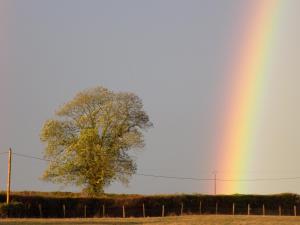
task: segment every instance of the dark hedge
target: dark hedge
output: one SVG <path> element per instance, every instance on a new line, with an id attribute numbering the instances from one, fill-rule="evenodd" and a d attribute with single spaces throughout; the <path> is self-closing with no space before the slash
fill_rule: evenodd
<path id="1" fill-rule="evenodd" d="M 14 217 L 24 217 L 25 215 L 25 207 L 23 203 L 19 202 L 12 202 L 8 204 L 6 203 L 0 203 L 0 216 L 1 218 Z"/>
<path id="2" fill-rule="evenodd" d="M 12 201 L 22 203 L 24 209 L 17 214 L 11 214 L 10 217 L 30 217 L 61 218 L 65 217 L 69 218 L 74 217 L 123 217 L 123 206 L 124 204 L 126 217 L 143 217 L 143 204 L 146 216 L 162 216 L 162 206 L 164 205 L 164 216 L 175 215 L 180 215 L 181 211 L 185 214 L 232 214 L 232 205 L 235 204 L 235 214 L 247 214 L 248 203 L 251 209 L 251 214 L 262 215 L 264 206 L 266 215 L 278 215 L 279 211 L 279 206 L 281 206 L 282 215 L 294 215 L 294 205 L 300 214 L 300 196 L 295 194 L 259 195 L 218 195 L 214 196 L 208 195 L 156 195 L 150 196 L 128 195 L 110 195 L 102 197 L 96 197 L 92 198 L 86 197 L 60 197 L 59 194 L 55 195 L 47 194 L 34 195 L 34 194 L 27 195 L 23 193 L 14 193 L 11 197 Z M 0 202 L 4 202 L 6 197 L 3 192 L 0 196 Z"/>

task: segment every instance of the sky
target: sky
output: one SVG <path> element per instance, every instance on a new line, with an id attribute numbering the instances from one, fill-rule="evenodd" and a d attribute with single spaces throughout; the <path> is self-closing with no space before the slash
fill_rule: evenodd
<path id="1" fill-rule="evenodd" d="M 278 27 L 272 51 L 272 61 L 268 81 L 264 87 L 265 93 L 262 97 L 261 116 L 259 123 L 260 128 L 256 134 L 259 143 L 251 152 L 251 161 L 243 173 L 243 177 L 226 177 L 226 171 L 220 170 L 218 163 L 219 153 L 215 150 L 216 143 L 224 131 L 220 130 L 219 122 L 226 107 L 224 98 L 225 86 L 231 83 L 228 73 L 229 65 L 238 64 L 239 60 L 235 58 L 234 53 L 247 23 L 243 22 L 251 6 L 254 14 L 261 0 L 248 1 L 244 0 L 153 0 L 149 1 L 143 0 L 86 0 L 0 0 L 0 152 L 6 151 L 10 147 L 17 153 L 42 157 L 44 147 L 39 138 L 39 134 L 44 122 L 53 116 L 56 109 L 74 97 L 77 92 L 96 86 L 103 86 L 115 91 L 127 91 L 136 93 L 143 101 L 145 109 L 154 125 L 145 135 L 146 145 L 144 149 L 135 151 L 139 173 L 184 177 L 213 178 L 213 171 L 217 169 L 217 177 L 225 179 L 248 179 L 257 178 L 300 177 L 299 159 L 300 155 L 300 43 L 300 10 L 299 0 L 277 0 L 284 3 L 280 8 L 280 17 L 274 26 Z M 107 188 L 106 192 L 147 194 L 168 193 L 213 193 L 213 181 L 179 180 L 134 176 L 127 187 L 116 183 Z M 79 191 L 77 187 L 57 185 L 39 180 L 48 163 L 14 156 L 12 166 L 12 190 L 65 191 Z M 279 181 L 246 182 L 247 189 L 246 193 L 274 193 L 291 192 L 300 193 L 300 179 Z M 6 155 L 0 155 L 0 188 L 5 189 L 6 171 Z"/>

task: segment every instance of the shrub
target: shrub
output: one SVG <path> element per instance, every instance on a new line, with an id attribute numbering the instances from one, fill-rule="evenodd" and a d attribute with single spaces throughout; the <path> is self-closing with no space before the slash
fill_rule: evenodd
<path id="1" fill-rule="evenodd" d="M 0 216 L 1 218 L 14 217 L 22 217 L 24 216 L 25 208 L 24 204 L 20 202 L 12 202 L 8 204 L 6 203 L 0 203 Z"/>

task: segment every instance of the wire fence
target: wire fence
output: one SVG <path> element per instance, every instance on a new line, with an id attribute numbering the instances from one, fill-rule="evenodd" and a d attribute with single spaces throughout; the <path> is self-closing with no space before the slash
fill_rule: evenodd
<path id="1" fill-rule="evenodd" d="M 300 215 L 300 208 L 294 205 L 284 207 L 280 206 L 276 207 L 267 207 L 263 205 L 253 208 L 249 205 L 239 206 L 232 204 L 232 207 L 225 207 L 216 205 L 215 207 L 203 205 L 198 207 L 185 205 L 181 204 L 177 206 L 169 207 L 165 205 L 148 206 L 144 204 L 137 206 L 127 206 L 123 205 L 119 206 L 109 206 L 99 203 L 96 207 L 83 204 L 74 206 L 74 205 L 61 204 L 60 207 L 52 207 L 48 204 L 25 204 L 24 214 L 19 217 L 34 218 L 90 218 L 113 217 L 123 218 L 134 217 L 161 217 L 172 216 L 195 215 L 241 215 L 282 216 L 296 216 Z"/>

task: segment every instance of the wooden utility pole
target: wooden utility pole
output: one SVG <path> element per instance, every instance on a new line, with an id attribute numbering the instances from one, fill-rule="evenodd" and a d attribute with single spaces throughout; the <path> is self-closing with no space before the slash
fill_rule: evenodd
<path id="1" fill-rule="evenodd" d="M 8 169 L 7 184 L 7 196 L 6 203 L 9 204 L 10 202 L 10 196 L 11 180 L 11 167 L 12 155 L 12 151 L 10 147 L 8 154 Z"/>
<path id="2" fill-rule="evenodd" d="M 217 171 L 213 171 L 214 179 L 214 195 L 218 194 L 217 193 Z"/>

